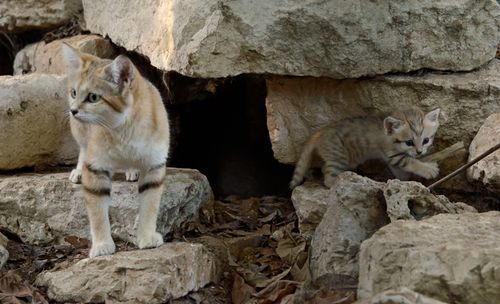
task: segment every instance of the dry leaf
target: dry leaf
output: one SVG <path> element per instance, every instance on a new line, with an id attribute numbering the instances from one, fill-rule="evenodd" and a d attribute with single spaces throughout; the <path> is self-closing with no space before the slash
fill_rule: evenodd
<path id="1" fill-rule="evenodd" d="M 251 298 L 255 290 L 252 286 L 248 285 L 242 277 L 236 273 L 234 273 L 234 280 L 231 294 L 232 302 L 235 304 L 243 304 L 248 302 Z"/>

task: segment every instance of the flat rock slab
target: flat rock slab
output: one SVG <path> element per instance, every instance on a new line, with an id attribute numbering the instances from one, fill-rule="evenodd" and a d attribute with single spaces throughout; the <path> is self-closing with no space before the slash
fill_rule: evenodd
<path id="1" fill-rule="evenodd" d="M 467 172 L 467 177 L 471 180 L 477 181 L 485 185 L 488 189 L 497 193 L 500 193 L 500 150 L 498 150 L 470 167 Z M 500 142 L 500 112 L 491 115 L 486 119 L 471 143 L 469 147 L 469 161 L 475 158 L 487 150 Z"/>
<path id="2" fill-rule="evenodd" d="M 376 295 L 369 299 L 361 300 L 355 302 L 354 304 L 417 304 L 445 304 L 447 303 L 432 299 L 427 297 L 423 295 L 404 287 L 394 290 L 388 290 L 380 293 Z"/>
<path id="3" fill-rule="evenodd" d="M 173 70 L 188 76 L 207 78 L 224 77 L 247 73 L 343 78 L 357 78 L 362 76 L 395 72 L 406 72 L 423 68 L 459 71 L 475 69 L 494 58 L 499 40 L 499 6 L 494 0 L 460 1 L 437 2 L 432 0 L 399 2 L 379 0 L 371 1 L 305 1 L 287 0 L 265 1 L 227 0 L 197 0 L 193 1 L 173 0 L 148 0 L 144 1 L 110 0 L 101 1 L 83 0 L 86 25 L 90 31 L 110 37 L 112 41 L 128 50 L 137 51 L 150 59 L 152 65 L 167 71 Z"/>
<path id="4" fill-rule="evenodd" d="M 451 303 L 476 304 L 497 304 L 500 297 L 500 212 L 493 211 L 484 213 L 442 214 L 420 221 L 399 220 L 383 227 L 361 245 L 358 296 L 362 299 L 368 298 L 382 291 L 403 286 L 432 298 Z"/>
<path id="5" fill-rule="evenodd" d="M 69 182 L 67 173 L 41 175 L 25 175 L 10 177 L 0 177 L 0 226 L 20 236 L 23 241 L 32 244 L 42 244 L 61 241 L 64 237 L 72 235 L 90 239 L 88 221 L 85 208 L 81 186 Z M 161 200 L 157 226 L 158 231 L 164 235 L 179 227 L 185 222 L 195 217 L 201 204 L 213 199 L 213 195 L 207 178 L 196 170 L 167 168 L 164 191 Z M 123 181 L 114 181 L 112 191 L 112 202 L 110 206 L 110 213 L 112 236 L 127 241 L 134 242 L 139 204 L 137 198 L 137 184 Z"/>
<path id="6" fill-rule="evenodd" d="M 75 14 L 81 12 L 82 8 L 81 0 L 45 0 L 41 1 L 37 0 L 2 0 L 0 3 L 0 30 L 10 32 L 19 32 L 36 29 L 46 30 L 68 22 Z"/>
<path id="7" fill-rule="evenodd" d="M 222 268 L 220 262 L 202 244 L 180 243 L 170 243 L 154 249 L 119 252 L 113 255 L 84 259 L 65 269 L 48 271 L 40 274 L 37 278 L 36 285 L 48 287 L 48 295 L 50 299 L 61 302 L 67 302 L 90 303 L 98 302 L 157 303 L 165 303 L 173 299 L 179 298 L 210 283 L 217 283 L 220 278 Z"/>
<path id="8" fill-rule="evenodd" d="M 71 134 L 69 125 L 66 78 L 61 76 L 37 74 L 22 76 L 0 76 L 0 170 L 4 170 L 41 165 L 50 165 L 75 163 L 78 156 L 78 147 Z"/>

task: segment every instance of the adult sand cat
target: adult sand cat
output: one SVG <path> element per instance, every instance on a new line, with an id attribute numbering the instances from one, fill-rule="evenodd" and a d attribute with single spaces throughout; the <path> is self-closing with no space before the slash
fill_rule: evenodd
<path id="1" fill-rule="evenodd" d="M 412 108 L 407 110 L 397 111 L 386 117 L 369 117 L 346 119 L 325 127 L 314 133 L 305 145 L 295 170 L 290 186 L 293 188 L 301 182 L 311 162 L 312 155 L 315 150 L 324 162 L 322 169 L 324 176 L 324 183 L 328 188 L 333 184 L 335 176 L 344 171 L 355 169 L 357 166 L 370 159 L 380 159 L 385 161 L 395 176 L 401 179 L 408 179 L 410 173 L 415 174 L 427 179 L 434 178 L 438 175 L 439 171 L 437 164 L 433 162 L 422 162 L 415 157 L 425 154 L 433 142 L 434 137 L 439 125 L 438 119 L 440 110 L 436 109 L 426 114 L 418 108 Z"/>
<path id="2" fill-rule="evenodd" d="M 166 161 L 169 149 L 169 126 L 167 114 L 158 91 L 151 83 L 141 76 L 130 60 L 124 56 L 119 56 L 112 61 L 81 53 L 67 45 L 63 45 L 63 52 L 68 68 L 68 95 L 71 115 L 70 122 L 72 134 L 80 146 L 80 153 L 77 167 L 72 174 L 78 175 L 81 169 L 85 203 L 91 228 L 92 244 L 89 257 L 111 254 L 115 252 L 115 245 L 111 236 L 108 212 L 111 189 L 111 177 L 116 170 L 136 168 L 140 171 L 138 185 L 140 207 L 136 243 L 139 248 L 157 247 L 163 243 L 163 238 L 156 230 L 157 215 L 162 192 Z"/>

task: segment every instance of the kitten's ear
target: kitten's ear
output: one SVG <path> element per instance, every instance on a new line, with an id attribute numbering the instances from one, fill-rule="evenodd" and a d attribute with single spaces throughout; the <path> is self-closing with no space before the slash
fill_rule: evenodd
<path id="1" fill-rule="evenodd" d="M 400 120 L 389 116 L 384 119 L 384 129 L 386 134 L 389 135 L 393 134 L 393 133 L 398 131 L 403 125 L 403 122 Z"/>
<path id="2" fill-rule="evenodd" d="M 431 111 L 425 115 L 425 119 L 431 122 L 432 123 L 438 123 L 439 116 L 440 112 L 440 109 L 438 108 L 436 109 Z"/>
<path id="3" fill-rule="evenodd" d="M 68 44 L 63 42 L 62 47 L 63 56 L 65 60 L 67 67 L 67 71 L 72 70 L 79 69 L 81 65 L 82 61 L 79 51 L 75 49 Z"/>
<path id="4" fill-rule="evenodd" d="M 122 55 L 120 55 L 113 60 L 113 61 L 105 70 L 108 79 L 112 82 L 120 87 L 121 89 L 130 85 L 134 78 L 134 68 L 133 64 L 130 59 Z"/>

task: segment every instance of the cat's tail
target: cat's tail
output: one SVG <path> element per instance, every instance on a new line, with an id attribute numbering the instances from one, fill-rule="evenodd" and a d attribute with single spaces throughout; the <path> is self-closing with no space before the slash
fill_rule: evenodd
<path id="1" fill-rule="evenodd" d="M 312 135 L 309 139 L 304 145 L 302 152 L 298 161 L 296 165 L 292 179 L 289 185 L 291 189 L 295 188 L 297 186 L 301 183 L 304 178 L 304 176 L 309 168 L 311 164 L 313 153 L 316 147 L 316 143 L 321 136 L 324 130 L 320 130 Z"/>

